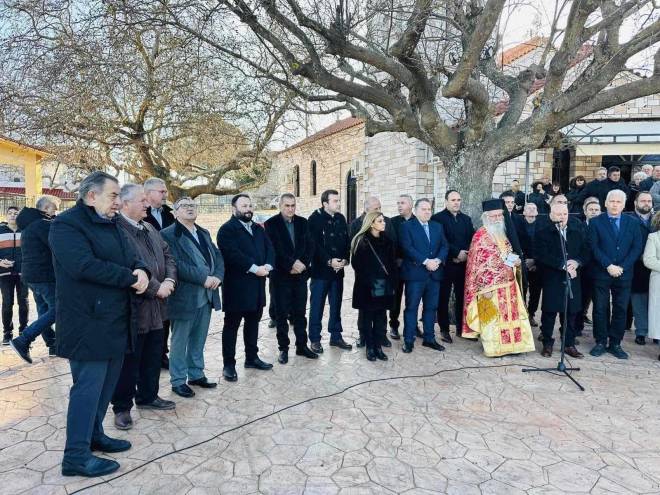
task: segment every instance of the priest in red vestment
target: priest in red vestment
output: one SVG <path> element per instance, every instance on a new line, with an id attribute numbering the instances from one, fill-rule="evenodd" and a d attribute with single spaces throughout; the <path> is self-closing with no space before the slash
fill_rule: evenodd
<path id="1" fill-rule="evenodd" d="M 501 199 L 483 201 L 482 227 L 475 233 L 469 251 L 466 270 L 464 314 L 462 336 L 466 338 L 480 338 L 486 356 L 493 357 L 516 353 L 529 352 L 536 350 L 528 316 L 522 296 L 522 283 L 521 260 L 512 248 L 511 243 L 507 237 Z"/>

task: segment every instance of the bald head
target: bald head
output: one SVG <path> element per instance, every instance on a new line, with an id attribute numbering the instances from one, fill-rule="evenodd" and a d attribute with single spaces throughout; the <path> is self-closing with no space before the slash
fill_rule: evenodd
<path id="1" fill-rule="evenodd" d="M 550 219 L 554 222 L 558 222 L 562 228 L 566 226 L 568 221 L 568 209 L 567 205 L 563 204 L 552 204 L 550 214 Z"/>

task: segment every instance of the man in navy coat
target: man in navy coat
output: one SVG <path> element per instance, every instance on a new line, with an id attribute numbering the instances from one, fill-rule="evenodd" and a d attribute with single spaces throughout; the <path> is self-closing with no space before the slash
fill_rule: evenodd
<path id="1" fill-rule="evenodd" d="M 424 337 L 423 346 L 441 351 L 445 348 L 437 342 L 434 335 L 435 315 L 438 305 L 441 279 L 444 265 L 448 255 L 448 244 L 444 235 L 442 226 L 436 222 L 430 221 L 432 212 L 431 200 L 422 197 L 415 202 L 415 218 L 401 225 L 401 236 L 400 243 L 404 254 L 404 258 L 401 269 L 401 277 L 405 282 L 406 307 L 404 313 L 404 341 L 403 352 L 408 353 L 412 352 L 416 335 L 416 325 L 419 303 L 423 302 L 423 312 L 422 316 Z"/>
<path id="2" fill-rule="evenodd" d="M 638 220 L 622 214 L 626 201 L 626 192 L 612 189 L 607 195 L 605 203 L 607 211 L 589 222 L 589 236 L 593 252 L 593 265 L 592 274 L 594 282 L 593 293 L 593 327 L 596 344 L 590 352 L 591 355 L 597 357 L 608 351 L 619 359 L 627 359 L 628 355 L 620 346 L 624 334 L 627 309 L 630 297 L 634 266 L 642 251 L 642 241 Z M 612 298 L 611 311 L 611 319 L 607 317 L 610 304 L 610 293 Z"/>
<path id="3" fill-rule="evenodd" d="M 246 357 L 244 367 L 265 370 L 271 369 L 272 365 L 261 360 L 258 356 L 258 328 L 266 301 L 265 281 L 275 264 L 275 254 L 271 243 L 261 226 L 252 221 L 253 209 L 250 197 L 245 194 L 238 194 L 232 198 L 232 217 L 218 230 L 217 243 L 225 261 L 225 278 L 222 288 L 225 315 L 222 339 L 223 363 L 224 361 L 223 376 L 228 381 L 237 381 L 235 354 L 237 333 L 242 320 L 244 321 L 243 333 Z"/>

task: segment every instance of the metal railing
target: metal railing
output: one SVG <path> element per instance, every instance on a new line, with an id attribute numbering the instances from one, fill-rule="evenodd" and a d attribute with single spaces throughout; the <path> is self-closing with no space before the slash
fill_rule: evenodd
<path id="1" fill-rule="evenodd" d="M 565 137 L 579 144 L 607 144 L 637 144 L 660 143 L 660 133 L 638 133 L 636 134 L 592 134 L 584 135 L 570 134 Z"/>

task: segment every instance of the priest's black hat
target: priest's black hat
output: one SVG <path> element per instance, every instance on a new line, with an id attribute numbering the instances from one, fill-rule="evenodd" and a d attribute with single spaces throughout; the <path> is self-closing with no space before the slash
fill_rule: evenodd
<path id="1" fill-rule="evenodd" d="M 503 201 L 500 199 L 490 199 L 482 202 L 482 209 L 484 212 L 491 211 L 501 210 L 503 207 Z"/>

